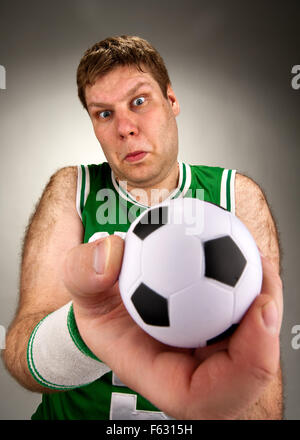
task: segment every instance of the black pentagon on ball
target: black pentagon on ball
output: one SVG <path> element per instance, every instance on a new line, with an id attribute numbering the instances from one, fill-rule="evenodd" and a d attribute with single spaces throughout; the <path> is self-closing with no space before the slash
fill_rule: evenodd
<path id="1" fill-rule="evenodd" d="M 239 248 L 230 236 L 224 236 L 222 237 L 207 241 L 204 244 L 205 266 L 205 277 L 211 278 L 228 285 L 234 287 L 240 278 L 246 265 L 246 259 Z"/>
<path id="2" fill-rule="evenodd" d="M 149 325 L 158 326 L 162 326 L 166 327 L 170 325 L 169 322 L 168 304 L 166 299 L 151 289 L 142 282 L 135 291 L 131 297 L 131 299 L 138 313 L 144 322 Z"/>
<path id="3" fill-rule="evenodd" d="M 152 233 L 159 228 L 164 225 L 168 222 L 168 206 L 163 206 L 149 210 L 144 214 L 134 228 L 133 231 L 141 240 L 143 240 Z"/>

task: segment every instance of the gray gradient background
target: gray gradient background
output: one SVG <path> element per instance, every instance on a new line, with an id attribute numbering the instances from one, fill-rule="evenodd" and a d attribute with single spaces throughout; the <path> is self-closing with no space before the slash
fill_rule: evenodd
<path id="1" fill-rule="evenodd" d="M 87 47 L 107 36 L 126 33 L 140 35 L 157 47 L 166 61 L 175 91 L 181 104 L 181 114 L 178 118 L 180 141 L 180 159 L 195 164 L 218 165 L 239 170 L 255 179 L 265 191 L 279 228 L 283 255 L 282 265 L 285 290 L 285 309 L 282 333 L 282 358 L 285 381 L 286 419 L 300 419 L 300 350 L 292 350 L 291 343 L 293 326 L 300 323 L 300 299 L 298 285 L 299 214 L 298 189 L 300 91 L 291 88 L 292 66 L 300 63 L 300 48 L 299 33 L 300 11 L 299 2 L 243 1 L 122 1 L 82 0 L 41 2 L 0 0 L 0 64 L 5 66 L 7 74 L 7 90 L 0 90 L 0 133 L 1 255 L 0 324 L 7 328 L 14 314 L 18 298 L 18 284 L 21 243 L 29 216 L 51 174 L 62 166 L 103 161 L 104 157 L 94 136 L 90 122 L 77 97 L 75 73 L 80 58 Z M 0 419 L 28 419 L 40 401 L 40 396 L 22 389 L 9 375 L 0 362 Z"/>

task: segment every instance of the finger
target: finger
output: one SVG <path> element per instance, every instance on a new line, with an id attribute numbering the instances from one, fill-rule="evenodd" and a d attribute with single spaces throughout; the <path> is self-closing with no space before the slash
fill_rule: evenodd
<path id="1" fill-rule="evenodd" d="M 261 294 L 255 301 L 243 319 L 239 327 L 229 343 L 228 350 L 230 357 L 235 363 L 251 373 L 251 370 L 264 372 L 270 375 L 277 372 L 279 355 L 279 334 L 281 321 L 275 301 L 271 299 L 269 295 Z"/>
<path id="2" fill-rule="evenodd" d="M 263 275 L 263 280 L 261 292 L 249 309 L 242 320 L 239 326 L 233 335 L 229 343 L 228 350 L 233 359 L 237 359 L 246 365 L 248 361 L 253 365 L 263 369 L 272 371 L 272 359 L 276 360 L 276 356 L 272 357 L 273 350 L 276 349 L 277 341 L 280 331 L 282 320 L 283 304 L 282 297 L 282 283 L 278 273 L 269 259 L 262 257 Z M 266 365 L 262 365 L 265 359 Z"/>
<path id="3" fill-rule="evenodd" d="M 280 352 L 279 334 L 282 316 L 281 300 L 282 294 L 282 283 L 272 264 L 267 259 L 263 258 L 263 282 L 261 294 L 255 300 L 245 315 L 237 329 L 229 341 L 227 350 L 217 352 L 203 361 L 192 375 L 190 389 L 199 389 L 203 398 L 199 400 L 200 410 L 204 411 L 204 417 L 226 418 L 235 417 L 257 401 L 259 397 L 277 376 L 279 366 Z"/>
<path id="4" fill-rule="evenodd" d="M 113 235 L 93 242 L 79 245 L 70 250 L 66 257 L 63 269 L 63 279 L 66 286 L 72 295 L 76 297 L 92 298 L 99 293 L 111 288 L 117 281 L 121 269 L 124 247 L 124 240 L 118 236 Z"/>
<path id="5" fill-rule="evenodd" d="M 231 386 L 233 391 L 235 389 L 239 396 L 244 396 L 244 399 L 248 396 L 249 401 L 245 405 L 245 410 L 250 403 L 254 404 L 267 387 L 276 379 L 278 371 L 280 358 L 280 343 L 279 336 L 281 319 L 276 302 L 272 298 L 271 291 L 265 289 L 266 294 L 262 293 L 255 301 L 242 321 L 238 329 L 229 342 L 228 353 L 231 363 L 230 375 L 233 379 Z M 266 272 L 267 282 L 271 282 Z"/>
<path id="6" fill-rule="evenodd" d="M 193 395 L 200 395 L 198 402 L 191 410 L 190 418 L 199 413 L 203 419 L 237 418 L 251 406 L 255 404 L 259 398 L 276 377 L 279 365 L 279 326 L 277 308 L 273 300 L 267 295 L 260 295 L 253 304 L 229 342 L 228 350 L 220 351 L 211 356 L 199 365 L 192 375 L 189 388 Z"/>
<path id="7" fill-rule="evenodd" d="M 229 343 L 228 350 L 229 355 L 232 360 L 234 365 L 242 372 L 241 376 L 249 376 L 250 380 L 248 381 L 254 389 L 264 385 L 277 375 L 279 364 L 280 351 L 279 344 L 279 336 L 282 319 L 282 284 L 278 273 L 270 261 L 266 258 L 262 256 L 263 274 L 263 281 L 261 293 L 252 304 Z"/>
<path id="8" fill-rule="evenodd" d="M 272 263 L 267 257 L 261 256 L 262 265 L 263 269 L 263 280 L 261 292 L 270 296 L 276 303 L 278 310 L 280 321 L 282 321 L 283 310 L 283 306 L 282 281 L 277 271 Z"/>

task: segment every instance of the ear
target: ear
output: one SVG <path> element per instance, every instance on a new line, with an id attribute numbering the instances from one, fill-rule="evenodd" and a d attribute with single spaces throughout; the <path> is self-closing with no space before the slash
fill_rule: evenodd
<path id="1" fill-rule="evenodd" d="M 169 84 L 167 88 L 167 97 L 170 104 L 172 108 L 174 115 L 177 116 L 180 112 L 180 106 L 175 94 L 170 84 Z"/>

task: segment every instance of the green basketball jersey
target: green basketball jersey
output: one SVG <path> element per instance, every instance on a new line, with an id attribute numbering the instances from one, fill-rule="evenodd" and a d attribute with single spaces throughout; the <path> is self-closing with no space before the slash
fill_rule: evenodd
<path id="1" fill-rule="evenodd" d="M 92 383 L 75 389 L 63 392 L 43 395 L 42 402 L 31 419 L 87 419 L 122 420 L 126 419 L 137 420 L 165 420 L 170 418 L 144 398 L 122 384 L 116 375 L 111 370 Z M 84 227 L 84 242 L 90 242 L 111 234 L 117 234 L 124 238 L 131 223 L 149 206 L 143 205 L 126 190 L 126 183 L 117 181 L 108 163 L 105 162 L 99 165 L 82 165 L 78 167 L 78 174 L 76 208 Z M 180 197 L 193 197 L 217 204 L 234 213 L 235 209 L 234 193 L 235 171 L 217 167 L 189 165 L 183 162 L 179 162 L 179 179 L 177 188 L 169 195 L 168 200 Z"/>

